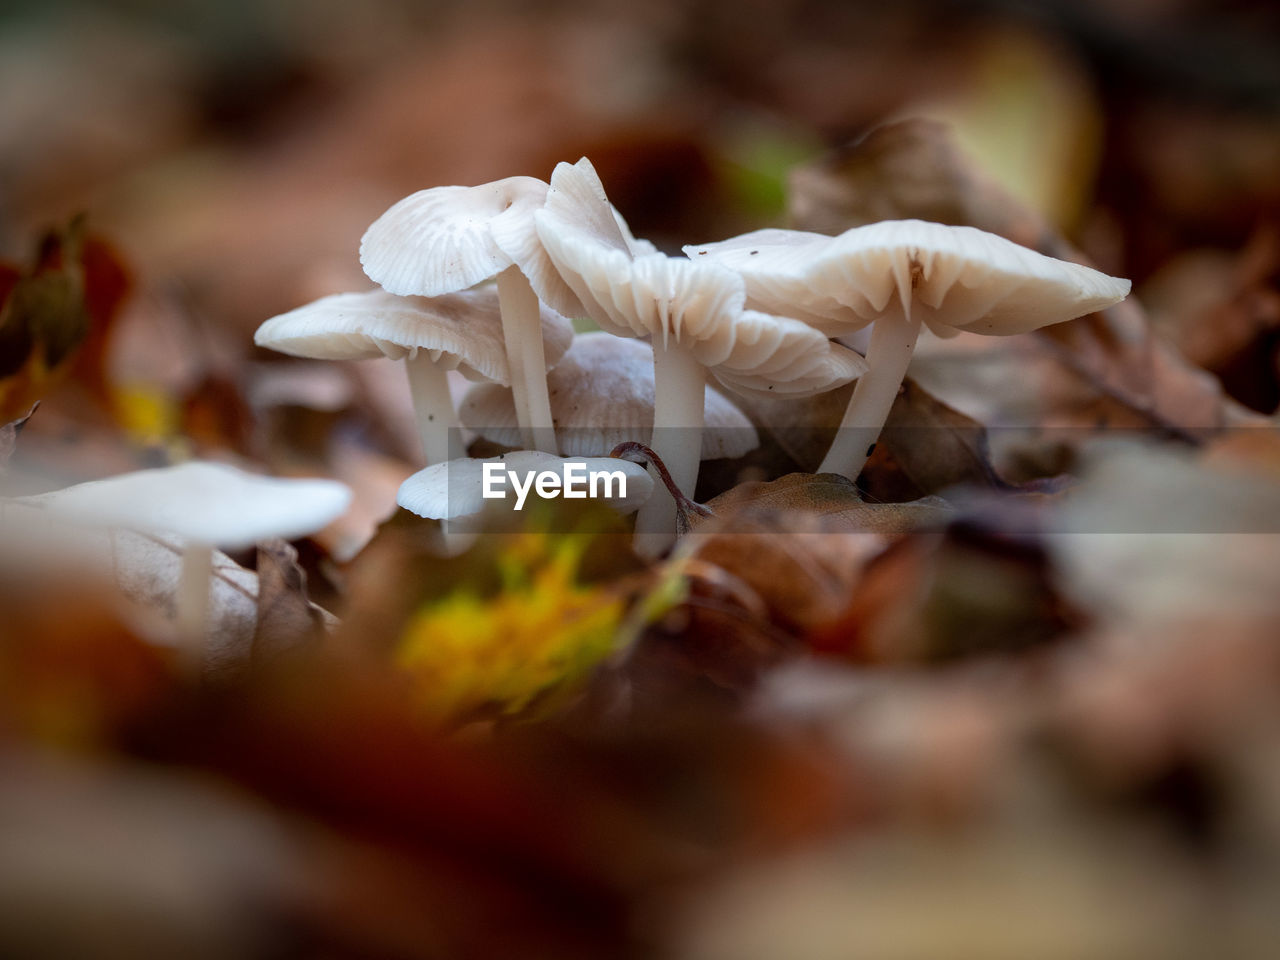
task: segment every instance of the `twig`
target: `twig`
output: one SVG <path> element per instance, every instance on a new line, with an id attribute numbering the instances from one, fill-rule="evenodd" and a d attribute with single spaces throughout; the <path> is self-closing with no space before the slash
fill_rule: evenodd
<path id="1" fill-rule="evenodd" d="M 706 518 L 715 516 L 711 510 L 687 496 L 682 492 L 672 478 L 661 457 L 648 446 L 637 441 L 626 441 L 615 446 L 608 456 L 637 463 L 647 461 L 657 473 L 675 502 L 677 513 L 677 531 L 682 535 L 690 529 L 690 514 Z"/>

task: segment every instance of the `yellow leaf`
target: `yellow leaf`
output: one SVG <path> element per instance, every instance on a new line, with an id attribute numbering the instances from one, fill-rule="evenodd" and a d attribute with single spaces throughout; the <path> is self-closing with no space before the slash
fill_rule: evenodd
<path id="1" fill-rule="evenodd" d="M 494 597 L 462 589 L 422 605 L 408 621 L 398 653 L 399 664 L 411 677 L 421 704 L 434 719 L 459 722 L 485 715 L 508 716 L 551 709 L 578 688 L 594 667 L 616 650 L 627 599 L 606 587 L 578 585 L 577 579 L 587 537 L 553 537 L 544 533 L 515 534 L 496 560 L 502 588 Z"/>

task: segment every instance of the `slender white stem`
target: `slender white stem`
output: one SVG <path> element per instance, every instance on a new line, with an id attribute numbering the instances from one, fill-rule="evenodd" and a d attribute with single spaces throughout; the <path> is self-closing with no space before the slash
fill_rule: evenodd
<path id="1" fill-rule="evenodd" d="M 547 388 L 545 353 L 541 327 L 540 304 L 526 277 L 514 265 L 501 272 L 496 278 L 512 388 L 523 447 L 557 455 L 558 451 Z"/>
<path id="2" fill-rule="evenodd" d="M 175 598 L 176 604 L 175 625 L 182 658 L 190 660 L 198 669 L 204 662 L 206 632 L 210 606 L 213 566 L 213 548 L 207 544 L 187 541 L 183 548 L 179 578 Z"/>
<path id="3" fill-rule="evenodd" d="M 819 473 L 837 473 L 856 480 L 872 450 L 887 418 L 907 370 L 920 331 L 920 320 L 903 316 L 900 310 L 882 315 L 875 323 L 866 357 L 869 369 L 857 382 L 836 437 L 818 469 Z"/>
<path id="4" fill-rule="evenodd" d="M 427 466 L 464 456 L 465 452 L 445 369 L 432 359 L 428 351 L 420 350 L 404 359 L 408 378 L 419 433 Z"/>
<path id="5" fill-rule="evenodd" d="M 656 342 L 653 346 L 655 382 L 654 430 L 650 446 L 662 459 L 675 483 L 686 496 L 693 497 L 701 458 L 701 438 L 704 415 L 705 368 L 682 346 L 675 344 L 664 347 Z M 637 513 L 635 544 L 637 551 L 646 556 L 656 556 L 674 542 L 676 533 L 676 511 L 674 502 L 659 483 L 651 497 Z"/>

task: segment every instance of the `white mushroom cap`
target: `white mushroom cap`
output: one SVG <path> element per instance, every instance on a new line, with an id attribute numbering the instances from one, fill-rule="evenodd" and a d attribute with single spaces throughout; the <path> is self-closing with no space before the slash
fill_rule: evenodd
<path id="1" fill-rule="evenodd" d="M 800 321 L 745 309 L 746 289 L 742 277 L 722 266 L 653 254 L 636 256 L 617 223 L 593 168 L 585 158 L 574 165 L 561 163 L 554 171 L 546 204 L 535 216 L 538 233 L 549 256 L 590 317 L 605 331 L 621 337 L 652 337 L 654 344 L 679 344 L 730 388 L 779 395 L 816 393 L 839 386 L 859 376 L 867 368 L 861 357 Z"/>
<path id="2" fill-rule="evenodd" d="M 384 356 L 399 360 L 423 350 L 448 369 L 457 368 L 470 379 L 487 379 L 507 385 L 510 379 L 496 288 L 485 286 L 433 298 L 398 296 L 381 290 L 328 296 L 265 321 L 255 334 L 255 344 L 291 355 L 319 359 L 368 359 Z M 564 317 L 543 306 L 541 316 L 547 363 L 554 364 L 564 354 L 573 338 L 572 326 Z"/>
<path id="3" fill-rule="evenodd" d="M 1131 283 L 1087 267 L 1047 257 L 996 235 L 970 227 L 907 220 L 885 221 L 851 229 L 835 237 L 785 230 L 760 230 L 721 242 L 684 248 L 691 261 L 719 264 L 737 271 L 745 280 L 749 306 L 796 315 L 832 336 L 849 333 L 879 318 L 895 297 L 905 313 L 917 314 L 936 333 L 945 337 L 961 330 L 990 335 L 1012 335 L 1068 320 L 1116 303 L 1127 295 Z"/>
<path id="4" fill-rule="evenodd" d="M 332 480 L 272 478 L 251 474 L 227 465 L 204 462 L 190 462 L 178 466 L 132 472 L 23 499 L 19 502 L 42 507 L 59 517 L 88 526 L 121 528 L 148 534 L 171 534 L 192 542 L 229 549 L 240 549 L 269 538 L 294 538 L 316 532 L 344 513 L 353 495 L 347 486 Z"/>
<path id="5" fill-rule="evenodd" d="M 368 276 L 391 293 L 434 297 L 463 290 L 494 277 L 512 265 L 518 266 L 542 301 L 564 316 L 582 316 L 581 306 L 548 259 L 534 230 L 533 213 L 543 205 L 548 187 L 544 182 L 532 177 L 512 177 L 477 186 L 443 186 L 417 192 L 394 204 L 368 228 L 360 244 L 360 260 Z"/>
<path id="6" fill-rule="evenodd" d="M 652 426 L 655 400 L 653 357 L 651 347 L 641 340 L 618 338 L 601 331 L 578 335 L 560 363 L 548 376 L 551 407 L 563 454 L 570 456 L 597 456 L 628 440 L 647 440 Z M 708 386 L 705 390 L 705 413 L 701 455 L 703 459 L 740 457 L 758 446 L 759 440 L 751 421 L 734 403 Z M 494 384 L 478 384 L 469 391 L 459 410 L 462 423 L 490 441 L 514 448 L 521 443 L 511 390 Z"/>
<path id="7" fill-rule="evenodd" d="M 626 479 L 626 497 L 599 498 L 603 502 L 623 515 L 637 510 L 653 493 L 654 481 L 643 466 L 617 458 L 601 457 L 597 458 L 559 457 L 537 451 L 516 451 L 503 456 L 485 459 L 461 458 L 430 466 L 410 476 L 400 487 L 397 502 L 403 508 L 428 519 L 451 520 L 481 514 L 488 504 L 496 502 L 483 497 L 484 463 L 497 463 L 521 476 L 548 470 L 562 473 L 564 465 L 570 461 L 584 464 L 588 473 L 595 471 L 622 472 Z M 503 485 L 506 502 L 511 503 L 516 498 L 508 483 Z M 539 496 L 531 488 L 528 495 L 531 501 Z"/>
<path id="8" fill-rule="evenodd" d="M 635 237 L 628 224 L 620 212 L 610 204 L 611 210 L 618 228 L 631 253 L 637 257 L 651 254 L 655 254 L 660 252 L 654 244 L 646 239 Z"/>

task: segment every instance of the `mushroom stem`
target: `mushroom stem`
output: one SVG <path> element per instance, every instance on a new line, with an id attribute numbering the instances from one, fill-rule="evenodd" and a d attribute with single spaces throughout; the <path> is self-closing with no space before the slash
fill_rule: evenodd
<path id="1" fill-rule="evenodd" d="M 900 308 L 896 313 L 886 313 L 875 322 L 866 356 L 869 370 L 858 380 L 836 436 L 817 472 L 842 474 L 851 480 L 856 480 L 872 451 L 889 413 L 908 368 L 920 330 L 920 319 L 904 315 Z"/>
<path id="2" fill-rule="evenodd" d="M 183 547 L 179 577 L 176 593 L 175 624 L 183 658 L 187 657 L 198 666 L 203 663 L 206 629 L 210 604 L 210 595 L 213 566 L 213 548 L 208 544 L 189 540 Z"/>
<path id="3" fill-rule="evenodd" d="M 447 380 L 447 371 L 435 361 L 427 350 L 417 349 L 404 358 L 419 433 L 427 466 L 465 456 L 460 430 Z"/>
<path id="4" fill-rule="evenodd" d="M 664 345 L 653 343 L 655 386 L 654 428 L 651 446 L 665 464 L 673 482 L 685 496 L 693 497 L 699 469 L 705 397 L 705 369 L 688 350 L 678 344 Z M 635 529 L 635 547 L 641 555 L 655 557 L 673 543 L 676 535 L 676 504 L 672 498 L 654 494 L 638 511 Z"/>
<path id="5" fill-rule="evenodd" d="M 518 267 L 511 266 L 497 275 L 497 285 L 510 375 L 518 423 L 524 448 L 559 455 L 550 406 L 546 377 L 546 365 L 538 297 Z"/>

